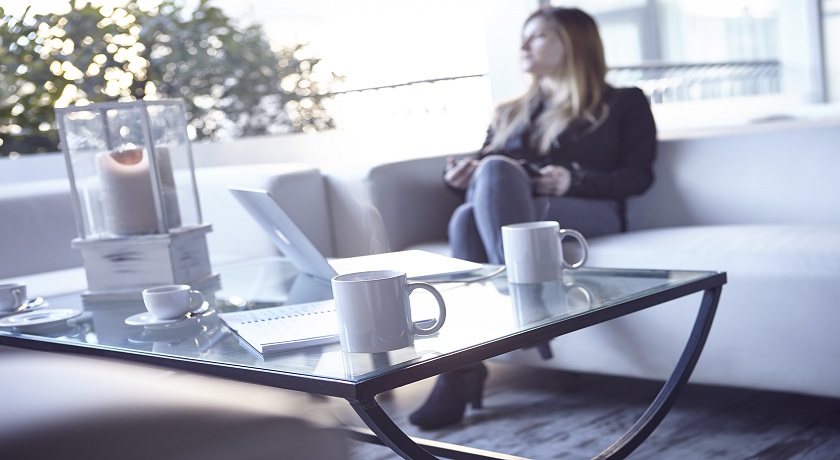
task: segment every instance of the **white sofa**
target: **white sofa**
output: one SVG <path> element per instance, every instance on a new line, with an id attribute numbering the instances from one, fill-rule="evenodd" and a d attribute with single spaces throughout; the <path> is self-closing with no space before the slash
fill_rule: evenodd
<path id="1" fill-rule="evenodd" d="M 690 380 L 694 382 L 840 397 L 840 333 L 840 183 L 840 121 L 817 123 L 783 123 L 758 126 L 738 132 L 660 140 L 655 183 L 650 191 L 628 202 L 628 233 L 591 239 L 589 266 L 639 268 L 720 270 L 728 273 L 718 312 L 704 351 Z M 672 369 L 686 341 L 700 302 L 700 294 L 661 306 L 551 341 L 554 358 L 545 362 L 532 350 L 523 350 L 504 356 L 506 360 L 578 371 L 664 379 Z M 393 250 L 416 247 L 445 252 L 446 221 L 458 202 L 441 184 L 442 157 L 383 165 L 369 171 L 370 193 Z"/>
<path id="2" fill-rule="evenodd" d="M 840 142 L 840 120 L 817 122 L 779 122 L 724 132 L 660 138 L 655 185 L 647 194 L 630 200 L 628 233 L 591 239 L 590 266 L 720 270 L 729 274 L 709 340 L 691 380 L 696 382 L 840 397 L 840 336 L 834 331 L 840 322 L 840 306 L 835 298 L 840 272 L 840 162 L 835 150 Z M 275 253 L 268 239 L 225 190 L 226 185 L 267 186 L 322 251 L 329 256 L 347 256 L 417 247 L 446 252 L 446 224 L 459 199 L 441 184 L 444 155 L 382 164 L 316 168 L 303 164 L 264 164 L 200 168 L 197 172 L 204 219 L 215 226 L 208 239 L 213 263 Z M 555 358 L 545 362 L 532 350 L 517 351 L 500 359 L 570 370 L 664 379 L 684 346 L 700 300 L 694 296 L 551 341 Z M 69 246 L 75 228 L 69 210 L 69 191 L 61 198 L 60 185 L 18 184 L 13 193 L 0 186 L 0 240 L 2 259 L 0 277 L 27 280 L 33 295 L 85 282 L 78 257 Z M 58 284 L 56 274 L 36 274 L 64 268 Z M 20 222 L 38 227 L 21 233 Z"/>

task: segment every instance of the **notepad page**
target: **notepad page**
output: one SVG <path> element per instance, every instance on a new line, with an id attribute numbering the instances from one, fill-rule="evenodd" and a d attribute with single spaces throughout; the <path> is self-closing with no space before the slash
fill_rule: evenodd
<path id="1" fill-rule="evenodd" d="M 260 352 L 276 350 L 298 348 L 306 346 L 334 342 L 338 340 L 338 329 L 337 316 L 333 299 L 317 302 L 230 313 L 224 313 L 219 315 L 222 320 L 244 340 Z"/>

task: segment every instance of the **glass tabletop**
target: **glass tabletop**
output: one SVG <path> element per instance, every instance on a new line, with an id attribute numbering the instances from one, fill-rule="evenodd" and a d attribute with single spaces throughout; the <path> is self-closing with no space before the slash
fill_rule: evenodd
<path id="1" fill-rule="evenodd" d="M 510 285 L 503 272 L 478 281 L 435 283 L 448 305 L 446 322 L 436 335 L 417 337 L 413 346 L 385 353 L 344 353 L 337 343 L 263 355 L 242 345 L 236 334 L 230 331 L 217 314 L 331 299 L 331 285 L 300 274 L 282 257 L 220 266 L 218 282 L 201 289 L 214 313 L 168 325 L 132 325 L 125 321 L 146 311 L 142 301 L 85 302 L 79 293 L 46 298 L 48 305 L 42 313 L 69 310 L 73 316 L 35 324 L 0 327 L 0 335 L 50 344 L 69 345 L 144 356 L 165 357 L 181 360 L 356 383 L 433 358 L 454 354 L 601 310 L 717 276 L 718 272 L 584 268 L 567 271 L 561 281 L 530 285 Z M 426 308 L 435 309 L 432 296 L 418 289 L 411 297 L 412 309 L 420 316 Z"/>

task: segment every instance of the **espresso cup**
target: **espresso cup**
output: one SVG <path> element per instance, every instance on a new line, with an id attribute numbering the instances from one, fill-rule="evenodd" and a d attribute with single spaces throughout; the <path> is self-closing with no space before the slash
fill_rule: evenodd
<path id="1" fill-rule="evenodd" d="M 162 320 L 169 320 L 184 317 L 187 313 L 195 311 L 204 303 L 205 299 L 202 293 L 196 290 L 192 290 L 189 285 L 165 285 L 142 290 L 142 296 L 147 309 L 155 318 Z"/>
<path id="2" fill-rule="evenodd" d="M 588 257 L 588 245 L 583 235 L 574 230 L 560 228 L 558 222 L 552 221 L 537 221 L 502 226 L 503 247 L 508 281 L 516 284 L 539 283 L 557 280 L 562 278 L 562 272 L 564 268 L 575 269 L 583 265 Z M 573 263 L 567 262 L 563 255 L 563 240 L 567 237 L 572 237 L 580 246 L 580 260 Z"/>
<path id="3" fill-rule="evenodd" d="M 15 310 L 22 306 L 26 298 L 26 285 L 23 283 L 12 283 L 8 284 L 4 284 L 0 285 L 0 311 L 5 312 Z"/>
<path id="4" fill-rule="evenodd" d="M 339 338 L 342 350 L 346 352 L 364 352 L 369 353 L 384 352 L 403 348 L 413 345 L 415 335 L 429 335 L 438 331 L 444 323 L 446 315 L 445 303 L 439 292 L 429 284 L 416 282 L 408 282 L 405 273 L 391 270 L 362 272 L 337 276 L 331 279 L 339 326 Z M 412 320 L 409 295 L 416 289 L 422 289 L 431 293 L 437 301 L 439 313 L 434 324 L 427 328 L 422 328 Z"/>

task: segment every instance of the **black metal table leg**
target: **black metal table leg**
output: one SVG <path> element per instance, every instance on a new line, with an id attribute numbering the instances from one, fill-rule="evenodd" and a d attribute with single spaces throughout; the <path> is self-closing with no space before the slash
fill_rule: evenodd
<path id="1" fill-rule="evenodd" d="M 624 459 L 631 453 L 650 435 L 663 419 L 673 405 L 676 399 L 686 384 L 699 358 L 711 327 L 721 292 L 722 286 L 705 291 L 691 334 L 676 367 L 655 399 L 636 423 L 618 440 L 593 459 Z"/>
<path id="2" fill-rule="evenodd" d="M 687 382 L 698 360 L 707 339 L 716 311 L 722 288 L 720 286 L 705 291 L 694 325 L 685 347 L 675 368 L 657 396 L 639 420 L 618 440 L 593 459 L 623 459 L 630 455 L 655 429 L 659 425 L 671 408 Z M 406 459 L 437 459 L 430 450 L 445 458 L 460 459 L 494 459 L 517 458 L 512 456 L 442 443 L 439 447 L 431 441 L 425 441 L 425 449 L 418 443 L 425 440 L 416 440 L 406 435 L 390 418 L 374 400 L 365 401 L 349 400 L 355 411 L 379 439 L 384 444 Z M 371 442 L 370 436 L 356 432 L 356 437 Z"/>
<path id="3" fill-rule="evenodd" d="M 352 407 L 368 427 L 389 447 L 402 457 L 406 459 L 437 459 L 417 444 L 400 429 L 393 422 L 377 403 L 372 399 L 365 401 L 353 400 L 349 400 Z"/>

